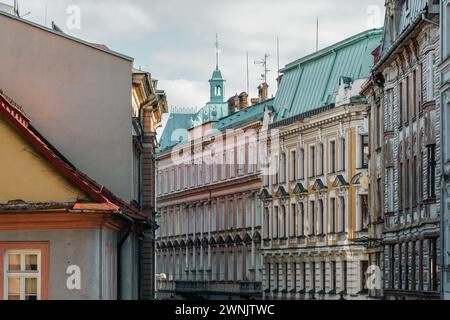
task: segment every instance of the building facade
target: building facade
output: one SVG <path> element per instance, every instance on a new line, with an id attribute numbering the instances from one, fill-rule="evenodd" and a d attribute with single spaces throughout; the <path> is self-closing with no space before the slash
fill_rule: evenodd
<path id="1" fill-rule="evenodd" d="M 441 263 L 440 223 L 441 215 L 441 192 L 440 188 L 442 140 L 440 129 L 441 110 L 439 95 L 439 74 L 436 70 L 440 62 L 440 49 L 438 16 L 439 8 L 437 1 L 412 0 L 408 1 L 387 1 L 386 19 L 382 44 L 375 54 L 375 64 L 371 81 L 363 90 L 370 103 L 370 184 L 371 190 L 370 203 L 372 223 L 370 229 L 371 246 L 370 262 L 383 270 L 381 290 L 370 291 L 372 296 L 381 296 L 387 299 L 436 299 L 440 297 L 441 283 L 440 267 Z"/>
<path id="2" fill-rule="evenodd" d="M 441 203 L 442 213 L 442 264 L 442 288 L 443 294 L 442 299 L 450 300 L 450 209 L 450 205 L 449 201 L 450 197 L 450 111 L 450 1 L 445 0 L 441 2 L 441 65 L 441 82 L 440 93 L 442 116 L 442 156 L 443 170 L 442 199 Z"/>
<path id="3" fill-rule="evenodd" d="M 133 185 L 132 196 L 134 200 L 134 204 L 147 218 L 149 223 L 143 235 L 140 245 L 140 255 L 139 268 L 140 286 L 139 299 L 154 299 L 155 285 L 155 231 L 157 227 L 156 220 L 156 149 L 158 145 L 156 137 L 156 129 L 162 125 L 162 115 L 168 112 L 168 108 L 167 99 L 164 91 L 157 89 L 158 81 L 152 77 L 150 73 L 134 69 L 132 79 L 133 83 L 132 88 L 132 107 L 133 115 L 132 119 L 133 141 L 133 162 L 132 170 Z"/>
<path id="4" fill-rule="evenodd" d="M 24 110 L 0 91 L 0 136 L 2 155 L 0 162 L 0 243 L 0 300 L 113 300 L 123 296 L 132 288 L 137 290 L 139 279 L 133 278 L 126 288 L 121 280 L 126 279 L 130 272 L 130 266 L 135 267 L 139 264 L 134 252 L 139 244 L 135 240 L 142 235 L 147 223 L 146 216 L 80 171 L 71 163 L 34 128 Z"/>
<path id="5" fill-rule="evenodd" d="M 269 112 L 272 99 L 253 106 L 247 106 L 246 93 L 235 99 L 230 99 L 229 104 L 223 99 L 224 81 L 217 67 L 211 81 L 211 101 L 197 113 L 187 114 L 172 112 L 163 134 L 157 160 L 158 179 L 157 202 L 158 206 L 157 261 L 157 273 L 160 277 L 157 289 L 157 299 L 250 299 L 261 298 L 261 289 L 262 270 L 260 249 L 261 243 L 261 229 L 259 195 L 262 182 L 258 164 L 258 135 Z"/>
<path id="6" fill-rule="evenodd" d="M 263 188 L 260 194 L 262 204 L 264 299 L 366 299 L 366 273 L 368 268 L 367 243 L 367 234 L 369 222 L 368 201 L 368 123 L 366 102 L 359 95 L 360 87 L 369 75 L 372 66 L 371 53 L 381 42 L 381 30 L 375 30 L 362 33 L 296 61 L 286 66 L 274 104 L 275 113 L 270 126 L 271 133 L 267 135 L 267 148 L 270 167 L 264 174 Z"/>

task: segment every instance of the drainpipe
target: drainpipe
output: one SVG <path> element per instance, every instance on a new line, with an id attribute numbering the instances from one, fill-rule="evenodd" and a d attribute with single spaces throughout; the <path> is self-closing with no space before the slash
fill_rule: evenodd
<path id="1" fill-rule="evenodd" d="M 120 216 L 126 219 L 129 223 L 128 228 L 126 233 L 120 240 L 117 245 L 117 300 L 121 300 L 122 298 L 121 290 L 122 288 L 121 282 L 122 278 L 121 273 L 121 263 L 122 259 L 121 258 L 122 248 L 124 244 L 129 237 L 132 232 L 133 226 L 134 224 L 134 220 L 127 216 L 123 214 L 120 214 Z"/>

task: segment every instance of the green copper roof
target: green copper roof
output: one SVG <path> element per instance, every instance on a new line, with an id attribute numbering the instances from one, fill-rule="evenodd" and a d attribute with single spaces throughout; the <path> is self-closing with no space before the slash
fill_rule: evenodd
<path id="1" fill-rule="evenodd" d="M 224 102 L 225 103 L 214 103 L 208 102 L 193 118 L 193 127 L 212 121 L 216 121 L 228 116 L 228 103 Z"/>
<path id="2" fill-rule="evenodd" d="M 264 116 L 265 107 L 269 107 L 273 105 L 274 99 L 270 99 L 263 102 L 253 106 L 251 106 L 234 114 L 222 119 L 218 122 L 214 124 L 214 128 L 218 130 L 222 130 L 235 127 L 240 126 L 251 121 L 255 121 L 262 120 Z"/>
<path id="3" fill-rule="evenodd" d="M 213 74 L 211 80 L 223 80 L 223 78 L 220 70 L 219 69 L 215 69 L 213 72 Z"/>
<path id="4" fill-rule="evenodd" d="M 274 108 L 276 113 L 275 122 L 290 118 L 303 113 L 335 103 L 336 95 L 339 85 L 339 79 L 342 77 L 353 79 L 359 79 L 368 77 L 373 64 L 373 58 L 372 53 L 375 48 L 379 46 L 382 34 L 381 30 L 370 30 L 359 34 L 293 62 L 287 65 L 282 71 L 284 74 L 274 102 Z"/>
<path id="5" fill-rule="evenodd" d="M 171 113 L 167 122 L 160 140 L 160 145 L 156 151 L 157 153 L 162 152 L 174 146 L 183 141 L 187 141 L 187 130 L 192 127 L 192 119 L 195 114 L 183 113 Z"/>

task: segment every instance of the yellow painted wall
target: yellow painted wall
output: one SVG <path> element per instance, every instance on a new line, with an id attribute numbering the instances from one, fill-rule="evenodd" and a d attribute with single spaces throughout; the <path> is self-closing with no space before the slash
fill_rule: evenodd
<path id="1" fill-rule="evenodd" d="M 18 134 L 16 130 L 0 117 L 0 204 L 5 204 L 10 201 L 19 200 L 29 203 L 64 202 L 73 202 L 79 199 L 87 199 L 86 195 L 76 186 L 75 186 L 61 174 L 26 141 L 23 137 Z"/>

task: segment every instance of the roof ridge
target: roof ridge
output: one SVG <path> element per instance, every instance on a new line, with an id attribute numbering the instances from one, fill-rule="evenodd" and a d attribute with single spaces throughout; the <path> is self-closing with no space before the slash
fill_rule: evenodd
<path id="1" fill-rule="evenodd" d="M 338 50 L 344 48 L 361 39 L 371 36 L 376 36 L 382 34 L 383 30 L 382 28 L 378 28 L 374 29 L 370 29 L 359 33 L 328 46 L 316 52 L 307 55 L 292 62 L 287 64 L 280 72 L 284 72 L 297 66 L 304 63 L 314 60 L 318 59 L 328 54 L 334 50 Z"/>

